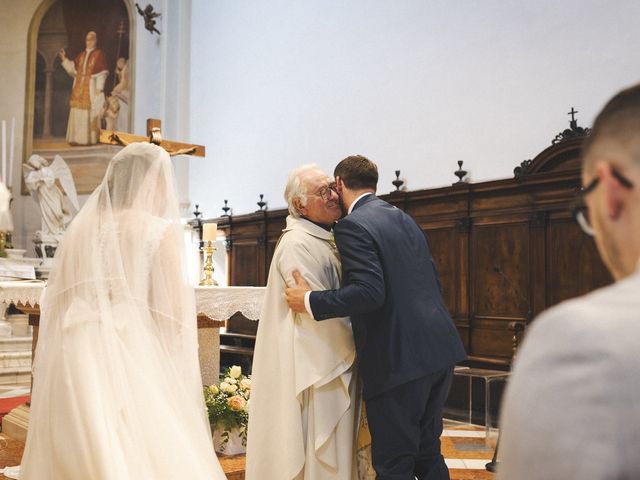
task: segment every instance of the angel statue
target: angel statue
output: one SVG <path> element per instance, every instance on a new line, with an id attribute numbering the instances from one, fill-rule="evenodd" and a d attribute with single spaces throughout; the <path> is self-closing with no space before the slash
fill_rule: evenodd
<path id="1" fill-rule="evenodd" d="M 42 218 L 42 226 L 40 231 L 36 233 L 36 239 L 39 235 L 41 242 L 57 245 L 72 217 L 71 211 L 64 199 L 65 192 L 74 209 L 79 211 L 79 205 L 73 178 L 70 169 L 60 155 L 56 155 L 51 163 L 42 157 L 34 154 L 29 159 L 23 166 L 23 172 L 25 184 L 40 207 Z"/>
<path id="2" fill-rule="evenodd" d="M 153 34 L 155 32 L 160 35 L 160 31 L 155 27 L 156 23 L 155 17 L 156 18 L 162 15 L 154 11 L 154 7 L 149 3 L 143 10 L 136 2 L 136 7 L 139 14 L 144 18 L 145 28 Z"/>

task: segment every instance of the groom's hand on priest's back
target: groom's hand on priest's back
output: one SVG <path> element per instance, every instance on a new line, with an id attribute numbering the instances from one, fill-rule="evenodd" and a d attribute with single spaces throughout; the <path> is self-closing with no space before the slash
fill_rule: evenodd
<path id="1" fill-rule="evenodd" d="M 297 270 L 292 272 L 292 274 L 296 283 L 296 286 L 285 289 L 285 298 L 291 310 L 297 313 L 306 313 L 305 298 L 305 293 L 311 290 L 310 286 Z"/>

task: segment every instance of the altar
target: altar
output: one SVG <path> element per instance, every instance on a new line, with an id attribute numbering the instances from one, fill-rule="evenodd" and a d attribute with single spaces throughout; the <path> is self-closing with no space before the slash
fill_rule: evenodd
<path id="1" fill-rule="evenodd" d="M 205 287 L 199 286 L 195 289 L 199 347 L 203 384 L 210 385 L 217 381 L 219 376 L 221 346 L 220 341 L 220 328 L 225 328 L 229 319 L 236 314 L 239 313 L 247 319 L 257 321 L 259 318 L 266 287 Z M 209 352 L 216 352 L 216 359 L 208 358 Z M 208 334 L 207 328 L 216 329 L 213 334 Z"/>
<path id="2" fill-rule="evenodd" d="M 194 291 L 196 304 L 199 346 L 203 385 L 209 385 L 217 381 L 219 376 L 219 329 L 225 326 L 228 319 L 236 313 L 240 313 L 249 320 L 258 320 L 266 287 L 207 287 L 195 286 Z M 39 299 L 46 285 L 45 281 L 8 281 L 0 282 L 0 303 L 13 304 L 20 310 L 29 315 L 29 324 L 33 326 L 33 352 L 37 343 L 40 312 L 39 307 Z"/>
<path id="3" fill-rule="evenodd" d="M 194 290 L 196 305 L 198 334 L 199 356 L 203 385 L 210 385 L 218 381 L 220 368 L 220 328 L 224 328 L 228 319 L 238 312 L 250 320 L 258 320 L 264 296 L 265 287 L 204 287 L 196 286 Z M 37 345 L 40 319 L 39 301 L 46 284 L 42 281 L 0 281 L 0 303 L 11 304 L 29 316 L 29 325 L 33 326 L 32 359 Z M 13 437 L 18 439 L 22 436 L 18 430 L 24 430 L 25 437 L 28 423 L 28 407 L 21 406 L 15 409 L 3 419 L 3 431 L 6 421 L 18 424 L 9 427 Z"/>

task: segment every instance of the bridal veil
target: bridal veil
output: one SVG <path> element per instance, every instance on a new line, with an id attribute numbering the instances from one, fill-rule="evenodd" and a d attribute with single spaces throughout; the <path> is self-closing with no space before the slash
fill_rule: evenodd
<path id="1" fill-rule="evenodd" d="M 170 157 L 162 148 L 148 143 L 134 143 L 121 150 L 111 161 L 101 185 L 95 190 L 68 229 L 57 251 L 51 276 L 41 300 L 40 334 L 33 367 L 34 380 L 29 430 L 22 466 L 21 479 L 32 480 L 65 479 L 225 479 L 213 450 L 203 397 L 197 350 L 197 328 L 193 288 L 188 284 L 178 211 L 178 202 Z"/>

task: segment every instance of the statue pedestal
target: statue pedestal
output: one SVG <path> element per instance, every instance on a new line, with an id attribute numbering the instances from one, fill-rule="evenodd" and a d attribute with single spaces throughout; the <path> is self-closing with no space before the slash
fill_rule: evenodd
<path id="1" fill-rule="evenodd" d="M 35 245 L 35 252 L 38 257 L 43 259 L 43 261 L 53 258 L 56 250 L 59 243 L 59 239 L 53 236 L 49 235 L 44 235 L 41 231 L 37 231 L 34 237 L 33 241 Z"/>
<path id="2" fill-rule="evenodd" d="M 41 263 L 36 269 L 37 278 L 42 279 L 47 279 L 53 264 L 53 259 L 56 250 L 59 243 L 59 239 L 50 235 L 43 235 L 41 231 L 37 231 L 33 241 L 35 245 L 35 254 L 41 259 Z"/>

